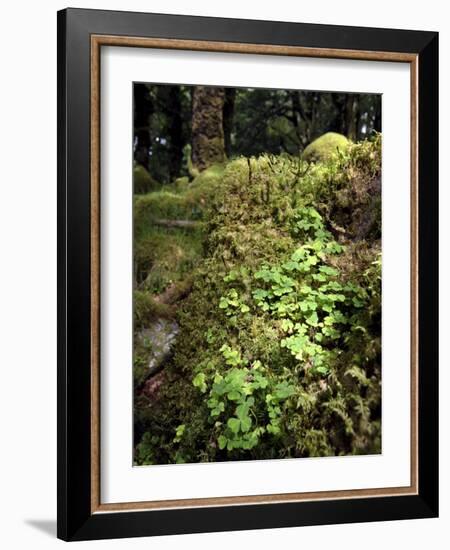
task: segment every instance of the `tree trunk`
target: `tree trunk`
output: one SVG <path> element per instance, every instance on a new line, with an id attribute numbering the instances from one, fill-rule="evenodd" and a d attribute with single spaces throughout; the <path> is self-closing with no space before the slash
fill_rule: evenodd
<path id="1" fill-rule="evenodd" d="M 153 112 L 153 105 L 147 88 L 145 84 L 135 84 L 133 92 L 134 96 L 134 160 L 149 170 L 149 154 L 151 142 L 149 124 L 150 117 Z"/>
<path id="2" fill-rule="evenodd" d="M 180 176 L 183 154 L 183 129 L 182 110 L 179 86 L 171 86 L 168 95 L 168 110 L 170 114 L 169 136 L 170 140 L 170 149 L 169 153 L 170 163 L 169 169 L 170 173 L 170 180 L 172 181 Z"/>
<path id="3" fill-rule="evenodd" d="M 377 105 L 375 105 L 375 106 L 374 127 L 372 128 L 378 132 L 381 132 L 382 130 L 381 108 L 381 104 L 377 109 Z"/>
<path id="4" fill-rule="evenodd" d="M 192 126 L 192 163 L 195 168 L 201 171 L 214 164 L 223 162 L 226 157 L 225 153 L 223 123 L 223 111 L 225 96 L 224 88 L 196 86 L 193 93 Z"/>
<path id="5" fill-rule="evenodd" d="M 167 122 L 163 126 L 167 140 L 166 146 L 168 155 L 167 177 L 170 182 L 180 176 L 182 163 L 184 139 L 183 132 L 183 118 L 181 97 L 180 86 L 176 85 L 158 86 L 157 96 L 159 108 L 164 115 Z"/>
<path id="6" fill-rule="evenodd" d="M 358 112 L 357 114 L 358 107 L 356 94 L 348 94 L 346 101 L 346 131 L 345 135 L 351 140 L 356 140 L 357 126 L 357 120 Z"/>
<path id="7" fill-rule="evenodd" d="M 236 88 L 225 88 L 225 97 L 223 109 L 223 120 L 224 142 L 225 152 L 227 157 L 231 157 L 231 135 L 233 124 L 234 111 L 236 92 Z"/>

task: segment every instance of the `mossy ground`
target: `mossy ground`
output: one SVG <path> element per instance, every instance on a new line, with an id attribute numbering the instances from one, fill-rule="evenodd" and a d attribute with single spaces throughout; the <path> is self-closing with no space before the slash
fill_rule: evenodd
<path id="1" fill-rule="evenodd" d="M 151 342 L 141 339 L 140 332 L 159 319 L 174 319 L 176 310 L 170 300 L 165 300 L 164 293 L 168 291 L 176 298 L 186 292 L 190 284 L 191 276 L 203 254 L 203 246 L 205 235 L 205 229 L 202 223 L 224 170 L 223 166 L 213 166 L 200 174 L 191 182 L 186 178 L 180 178 L 171 184 L 144 194 L 136 195 L 134 201 L 134 277 L 135 281 L 134 300 L 134 375 L 135 385 L 139 386 L 146 378 L 148 359 L 151 353 Z M 162 221 L 174 220 L 194 221 L 199 223 L 189 228 L 165 227 L 157 224 Z"/>
<path id="2" fill-rule="evenodd" d="M 136 464 L 256 459 L 374 453 L 380 452 L 381 438 L 380 187 L 381 135 L 373 140 L 354 145 L 315 163 L 287 156 L 240 159 L 204 171 L 191 184 L 184 180 L 135 199 L 135 271 L 136 275 L 135 326 L 140 327 L 155 317 L 175 317 L 180 329 L 172 357 L 164 367 L 165 380 L 158 390 L 158 400 L 137 394 L 135 401 Z M 190 287 L 175 304 L 161 304 L 156 298 L 173 284 Z M 202 222 L 197 228 L 162 228 L 154 224 L 157 219 L 182 219 Z M 293 343 L 296 337 L 312 338 L 314 352 L 295 351 Z M 142 359 L 146 350 L 135 350 L 135 379 L 142 380 L 145 376 Z M 310 266 L 293 261 L 293 255 L 304 246 L 309 250 Z M 321 296 L 334 301 L 332 305 L 310 304 Z M 330 322 L 327 307 L 337 319 Z"/>

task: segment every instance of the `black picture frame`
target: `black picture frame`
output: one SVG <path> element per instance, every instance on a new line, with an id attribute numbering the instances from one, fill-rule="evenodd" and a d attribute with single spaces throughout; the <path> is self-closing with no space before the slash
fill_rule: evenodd
<path id="1" fill-rule="evenodd" d="M 430 32 L 184 16 L 78 9 L 67 9 L 58 12 L 58 536 L 65 540 L 80 540 L 267 528 L 436 517 L 438 513 L 438 77 L 438 33 Z M 417 104 L 418 146 L 418 361 L 418 492 L 414 495 L 238 505 L 92 513 L 91 428 L 91 260 L 90 129 L 91 35 L 126 36 L 335 49 L 344 51 L 397 52 L 417 55 L 418 65 L 418 100 Z"/>

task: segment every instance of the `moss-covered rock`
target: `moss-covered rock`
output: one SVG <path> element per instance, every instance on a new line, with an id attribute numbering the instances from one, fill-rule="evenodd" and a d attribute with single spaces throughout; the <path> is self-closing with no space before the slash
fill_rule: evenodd
<path id="1" fill-rule="evenodd" d="M 316 139 L 305 148 L 302 155 L 303 160 L 310 162 L 324 162 L 330 160 L 338 151 L 345 152 L 349 146 L 350 142 L 344 135 L 332 132 L 329 132 Z"/>
<path id="2" fill-rule="evenodd" d="M 150 192 L 155 190 L 159 188 L 159 184 L 141 164 L 136 163 L 133 168 L 133 184 L 134 194 L 142 194 Z"/>

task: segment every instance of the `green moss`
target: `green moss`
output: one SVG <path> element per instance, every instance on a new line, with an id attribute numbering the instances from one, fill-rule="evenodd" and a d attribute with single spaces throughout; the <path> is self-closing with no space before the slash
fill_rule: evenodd
<path id="1" fill-rule="evenodd" d="M 134 217 L 135 235 L 139 238 L 140 234 L 144 234 L 159 220 L 202 220 L 220 184 L 224 170 L 224 166 L 213 166 L 198 175 L 191 183 L 187 183 L 185 179 L 176 181 L 160 190 L 135 197 L 134 208 Z"/>
<path id="2" fill-rule="evenodd" d="M 149 173 L 143 166 L 139 164 L 135 164 L 133 170 L 133 188 L 135 194 L 144 194 L 159 188 L 159 184 L 152 177 Z"/>
<path id="3" fill-rule="evenodd" d="M 198 215 L 198 209 L 195 202 L 187 201 L 184 195 L 174 191 L 162 190 L 135 197 L 134 204 L 134 222 L 135 238 L 138 239 L 145 235 L 155 227 L 155 221 L 162 219 L 195 219 Z"/>
<path id="4" fill-rule="evenodd" d="M 345 152 L 350 144 L 349 140 L 341 134 L 329 132 L 316 139 L 306 147 L 301 157 L 306 161 L 311 162 L 324 162 L 330 160 L 336 155 L 338 151 Z"/>
<path id="5" fill-rule="evenodd" d="M 183 176 L 176 179 L 173 183 L 174 188 L 177 192 L 181 192 L 185 191 L 189 183 L 189 179 L 187 176 Z"/>
<path id="6" fill-rule="evenodd" d="M 194 178 L 198 176 L 200 172 L 193 164 L 192 162 L 192 158 L 191 154 L 192 152 L 192 148 L 190 144 L 186 144 L 184 148 L 183 149 L 183 161 L 189 174 L 191 178 Z"/>
<path id="7" fill-rule="evenodd" d="M 218 165 L 213 165 L 199 173 L 194 179 L 192 183 L 192 188 L 194 189 L 205 188 L 205 190 L 210 187 L 216 187 L 220 182 L 225 169 L 225 166 L 222 164 L 216 164 Z"/>
<path id="8" fill-rule="evenodd" d="M 152 321 L 161 317 L 166 318 L 173 316 L 173 310 L 167 305 L 157 301 L 148 292 L 135 290 L 133 294 L 134 318 L 135 326 L 139 328 Z"/>
<path id="9" fill-rule="evenodd" d="M 379 224 L 379 179 L 381 167 L 381 139 L 378 135 L 373 141 L 349 145 L 340 155 L 331 155 L 327 161 L 309 165 L 305 160 L 286 156 L 263 156 L 251 159 L 239 158 L 222 167 L 206 170 L 182 191 L 171 189 L 169 198 L 156 193 L 138 199 L 141 203 L 140 256 L 153 266 L 162 258 L 167 258 L 167 275 L 178 270 L 180 282 L 189 276 L 193 281 L 193 290 L 176 306 L 176 316 L 180 329 L 172 358 L 163 371 L 170 382 L 163 384 L 157 404 L 142 403 L 136 410 L 140 433 L 146 433 L 137 463 L 165 463 L 358 454 L 380 452 L 380 293 L 379 230 L 375 225 L 361 237 L 358 226 L 369 211 L 374 213 L 374 220 Z M 248 368 L 260 361 L 273 388 L 283 381 L 295 387 L 295 397 L 279 405 L 280 432 L 264 432 L 253 449 L 221 449 L 218 438 L 225 423 L 217 426 L 211 418 L 208 402 L 211 381 L 216 374 L 226 377 L 231 365 L 224 360 L 223 346 L 237 354 L 240 368 Z M 305 301 L 299 290 L 305 280 L 320 293 L 321 264 L 332 273 L 326 280 L 338 284 L 352 284 L 362 288 L 365 307 L 354 305 L 350 291 L 339 311 L 350 318 L 352 324 L 341 326 L 338 346 L 331 341 L 324 344 L 327 375 L 314 374 L 314 365 L 295 357 L 288 346 L 280 345 L 294 328 L 289 325 L 290 312 L 264 310 L 255 303 L 254 290 L 273 292 L 273 302 L 281 306 Z M 206 231 L 199 234 L 197 244 L 184 242 L 181 248 L 195 250 L 195 259 L 188 270 L 181 267 L 182 263 L 170 264 L 170 258 L 177 257 L 174 238 L 192 239 L 189 233 L 164 231 L 159 236 L 142 221 L 149 203 L 171 215 L 187 214 L 186 205 L 199 204 Z M 285 277 L 293 252 L 304 244 L 317 219 L 321 220 L 316 229 L 321 236 L 314 245 L 320 247 L 328 241 L 341 252 L 334 254 L 323 252 L 319 265 L 293 276 L 298 294 L 291 294 L 275 280 L 279 275 Z M 254 277 L 263 265 L 272 266 L 275 279 L 270 284 Z M 266 412 L 255 407 L 251 421 L 265 426 Z M 205 375 L 206 394 L 191 384 L 198 374 Z M 307 324 L 308 335 L 313 338 L 317 329 L 313 317 Z M 187 426 L 182 437 L 174 441 L 179 425 Z M 233 415 L 232 405 L 227 401 L 226 408 Z M 311 272 L 319 279 L 311 279 Z"/>
<path id="10" fill-rule="evenodd" d="M 150 226 L 145 233 L 141 230 L 135 241 L 134 259 L 135 265 L 135 279 L 140 289 L 155 293 L 163 292 L 171 283 L 176 283 L 186 278 L 192 271 L 201 256 L 203 235 L 201 230 L 191 230 L 167 229 Z"/>

